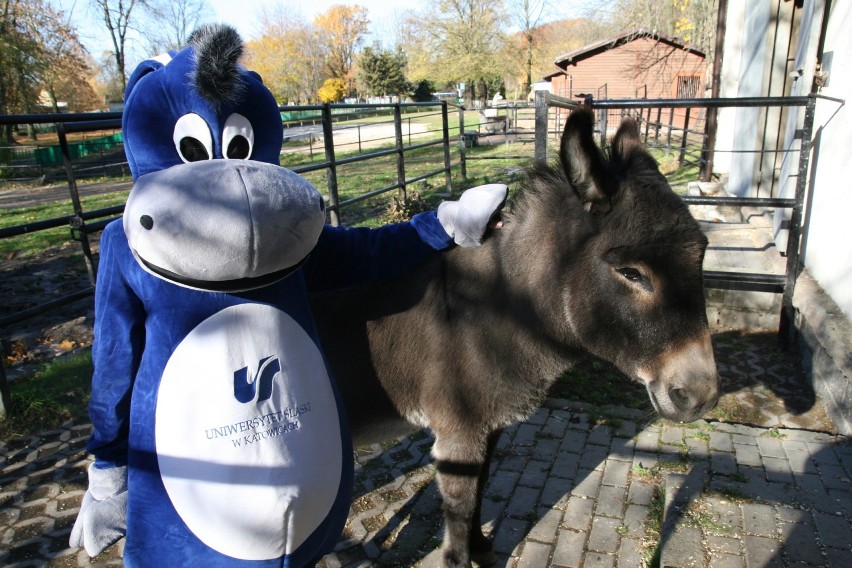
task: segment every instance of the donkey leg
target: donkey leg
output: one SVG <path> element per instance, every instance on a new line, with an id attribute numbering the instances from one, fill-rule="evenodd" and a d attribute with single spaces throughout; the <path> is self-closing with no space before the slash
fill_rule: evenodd
<path id="1" fill-rule="evenodd" d="M 497 558 L 493 551 L 492 541 L 482 533 L 482 501 L 485 489 L 490 473 L 490 466 L 501 430 L 497 430 L 488 436 L 485 460 L 477 482 L 476 505 L 472 521 L 469 539 L 469 547 L 472 560 L 482 567 L 494 564 Z"/>
<path id="2" fill-rule="evenodd" d="M 436 440 L 433 449 L 437 473 L 438 486 L 443 501 L 442 505 L 445 521 L 445 533 L 442 553 L 444 566 L 451 568 L 467 568 L 471 566 L 470 548 L 471 530 L 477 508 L 477 496 L 478 483 L 485 459 L 487 445 L 485 437 L 471 436 L 467 440 L 463 434 L 455 433 L 445 436 L 435 431 Z"/>

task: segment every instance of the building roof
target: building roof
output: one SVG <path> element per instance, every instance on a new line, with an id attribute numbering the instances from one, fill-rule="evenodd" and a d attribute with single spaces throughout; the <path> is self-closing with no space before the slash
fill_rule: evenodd
<path id="1" fill-rule="evenodd" d="M 684 49 L 705 58 L 705 53 L 697 47 L 678 38 L 664 34 L 641 28 L 634 28 L 626 31 L 617 36 L 596 42 L 559 56 L 555 58 L 554 63 L 559 67 L 564 70 L 567 66 L 600 53 L 643 37 L 652 38 L 680 49 Z M 554 72 L 544 78 L 551 78 L 562 73 Z"/>

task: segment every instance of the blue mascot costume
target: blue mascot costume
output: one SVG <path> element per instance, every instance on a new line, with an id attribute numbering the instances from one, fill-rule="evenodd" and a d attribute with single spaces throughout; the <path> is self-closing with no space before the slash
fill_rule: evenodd
<path id="1" fill-rule="evenodd" d="M 94 556 L 126 534 L 124 557 L 126 566 L 302 566 L 312 564 L 333 548 L 347 519 L 353 472 L 352 448 L 344 409 L 323 357 L 307 299 L 311 291 L 353 286 L 395 275 L 454 243 L 476 247 L 491 216 L 506 198 L 505 185 L 480 186 L 410 221 L 373 230 L 332 228 L 324 224 L 324 200 L 311 183 L 277 164 L 283 136 L 278 106 L 258 75 L 239 65 L 243 44 L 232 27 L 209 25 L 195 33 L 186 49 L 140 63 L 127 84 L 123 122 L 125 149 L 135 182 L 122 219 L 103 230 L 97 287 L 93 378 L 90 414 L 94 429 L 88 448 L 96 459 L 89 469 L 89 485 L 69 542 Z"/>

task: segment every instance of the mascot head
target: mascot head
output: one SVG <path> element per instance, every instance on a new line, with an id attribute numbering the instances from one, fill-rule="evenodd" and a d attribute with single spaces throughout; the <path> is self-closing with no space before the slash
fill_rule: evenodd
<path id="1" fill-rule="evenodd" d="M 315 188 L 303 178 L 277 164 L 283 136 L 279 108 L 258 74 L 244 69 L 239 62 L 244 44 L 233 27 L 206 26 L 194 33 L 185 49 L 142 62 L 132 74 L 127 87 L 122 123 L 126 153 L 134 182 L 124 213 L 124 229 L 135 257 L 148 272 L 182 286 L 213 291 L 235 292 L 264 286 L 288 275 L 302 263 L 316 244 L 324 222 L 324 201 Z"/>

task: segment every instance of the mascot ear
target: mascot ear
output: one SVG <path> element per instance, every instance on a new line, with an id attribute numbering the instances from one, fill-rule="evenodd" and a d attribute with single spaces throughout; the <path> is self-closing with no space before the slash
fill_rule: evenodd
<path id="1" fill-rule="evenodd" d="M 133 72 L 128 80 L 125 92 L 125 101 L 126 101 L 133 89 L 141 78 L 148 74 L 161 68 L 168 64 L 172 58 L 170 54 L 163 54 L 140 63 Z"/>

